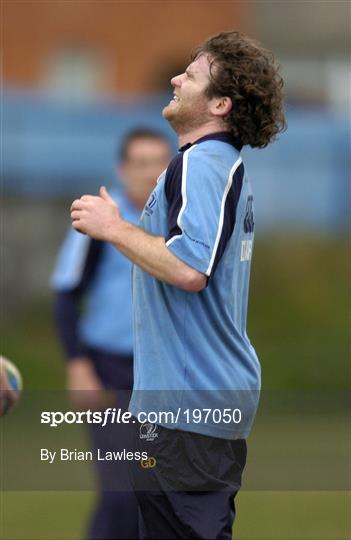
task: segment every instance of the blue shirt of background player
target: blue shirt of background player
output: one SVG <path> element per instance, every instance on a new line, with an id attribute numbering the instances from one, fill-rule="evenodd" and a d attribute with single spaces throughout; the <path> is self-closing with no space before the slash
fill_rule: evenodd
<path id="1" fill-rule="evenodd" d="M 131 280 L 132 263 L 110 244 L 93 240 L 87 236 L 70 229 L 60 250 L 51 280 L 52 287 L 59 296 L 58 309 L 60 313 L 58 317 L 62 340 L 67 358 L 73 358 L 84 354 L 84 348 L 88 347 L 112 354 L 123 355 L 132 355 L 133 347 Z M 111 196 L 116 200 L 125 219 L 132 223 L 137 224 L 141 213 L 130 201 L 122 190 L 111 190 Z M 84 296 L 84 308 L 81 314 L 72 315 L 71 294 Z"/>
<path id="2" fill-rule="evenodd" d="M 244 417 L 240 424 L 211 421 L 196 423 L 187 421 L 181 414 L 173 424 L 158 422 L 167 427 L 230 439 L 247 437 L 257 408 L 260 385 L 260 363 L 246 333 L 246 324 L 250 267 L 254 229 L 254 219 L 251 187 L 238 149 L 229 133 L 216 133 L 202 138 L 192 145 L 186 145 L 172 161 L 151 195 L 142 213 L 140 225 L 147 233 L 165 236 L 167 247 L 182 261 L 208 276 L 208 286 L 198 293 L 190 293 L 156 279 L 138 267 L 133 267 L 134 335 L 134 386 L 130 409 L 135 416 L 142 411 L 175 411 L 180 408 L 241 408 Z"/>

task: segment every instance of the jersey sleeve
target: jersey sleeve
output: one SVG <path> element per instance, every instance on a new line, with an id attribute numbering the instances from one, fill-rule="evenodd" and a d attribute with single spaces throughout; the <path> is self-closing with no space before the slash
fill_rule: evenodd
<path id="1" fill-rule="evenodd" d="M 166 238 L 166 244 L 170 251 L 185 263 L 209 277 L 213 274 L 233 231 L 237 204 L 240 195 L 243 173 L 242 161 L 240 156 L 227 172 L 215 156 L 199 150 L 194 146 L 184 152 L 183 159 L 174 164 L 166 176 L 165 187 L 168 204 L 168 234 Z"/>
<path id="2" fill-rule="evenodd" d="M 56 291 L 70 290 L 80 286 L 85 270 L 89 252 L 91 248 L 92 241 L 90 237 L 82 234 L 71 228 L 68 232 L 61 247 L 57 257 L 55 267 L 50 280 L 51 287 Z"/>
<path id="3" fill-rule="evenodd" d="M 79 325 L 80 307 L 81 301 L 97 267 L 102 247 L 102 243 L 81 234 L 70 228 L 59 252 L 55 268 L 51 278 L 51 285 L 55 292 L 54 314 L 57 331 L 67 360 L 83 355 L 84 349 L 80 341 L 78 329 Z"/>
<path id="4" fill-rule="evenodd" d="M 82 293 L 86 289 L 93 277 L 99 264 L 100 257 L 103 250 L 103 242 L 92 239 L 88 236 L 82 234 L 71 228 L 68 232 L 59 251 L 54 269 L 50 279 L 51 288 L 56 292 L 66 291 L 79 289 Z"/>

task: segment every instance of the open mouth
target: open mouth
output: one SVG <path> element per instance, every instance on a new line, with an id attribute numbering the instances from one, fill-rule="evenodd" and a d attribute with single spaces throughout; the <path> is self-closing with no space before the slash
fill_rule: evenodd
<path id="1" fill-rule="evenodd" d="M 179 97 L 175 95 L 174 95 L 170 102 L 171 103 L 175 103 L 179 102 Z"/>

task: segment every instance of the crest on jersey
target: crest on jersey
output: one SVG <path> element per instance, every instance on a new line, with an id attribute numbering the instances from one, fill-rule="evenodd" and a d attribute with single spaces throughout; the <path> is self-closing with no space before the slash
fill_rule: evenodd
<path id="1" fill-rule="evenodd" d="M 156 191 L 153 191 L 150 196 L 145 206 L 145 208 L 144 210 L 147 215 L 150 216 L 153 214 L 153 207 L 156 205 L 157 199 Z"/>

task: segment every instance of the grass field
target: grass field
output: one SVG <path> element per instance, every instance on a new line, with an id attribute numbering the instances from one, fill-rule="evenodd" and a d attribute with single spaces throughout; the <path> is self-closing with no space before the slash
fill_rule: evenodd
<path id="1" fill-rule="evenodd" d="M 234 530 L 235 540 L 349 540 L 351 527 L 350 508 L 351 501 L 349 492 L 291 492 L 271 491 L 249 492 L 244 491 L 238 496 L 236 504 L 238 515 Z M 95 495 L 91 492 L 8 492 L 3 494 L 1 509 L 2 517 L 1 536 L 2 540 L 76 540 L 84 537 L 84 522 L 93 504 Z"/>
<path id="2" fill-rule="evenodd" d="M 351 500 L 349 491 L 351 471 L 350 436 L 348 428 L 349 411 L 345 409 L 344 392 L 350 386 L 350 338 L 349 334 L 350 310 L 350 263 L 348 239 L 286 239 L 273 238 L 256 242 L 250 301 L 248 333 L 258 352 L 263 368 L 263 385 L 268 392 L 298 401 L 301 396 L 323 396 L 320 409 L 315 403 L 308 417 L 304 413 L 304 402 L 294 409 L 294 415 L 277 418 L 271 404 L 272 417 L 266 415 L 264 422 L 259 416 L 249 446 L 250 451 L 247 474 L 247 485 L 239 495 L 237 501 L 238 516 L 235 528 L 235 539 L 240 540 L 348 540 L 351 536 Z M 3 491 L 0 505 L 0 540 L 75 540 L 84 537 L 84 524 L 87 520 L 94 496 L 91 491 Z M 16 361 L 22 372 L 26 389 L 62 389 L 64 385 L 64 369 L 56 340 L 48 303 L 25 310 L 4 329 L 3 353 Z M 269 472 L 275 469 L 277 477 L 275 487 L 268 485 Z M 303 489 L 298 477 L 299 473 L 309 479 Z M 255 479 L 256 471 L 262 471 L 262 480 Z M 293 490 L 293 478 L 297 481 Z M 284 487 L 285 478 L 289 484 Z"/>

